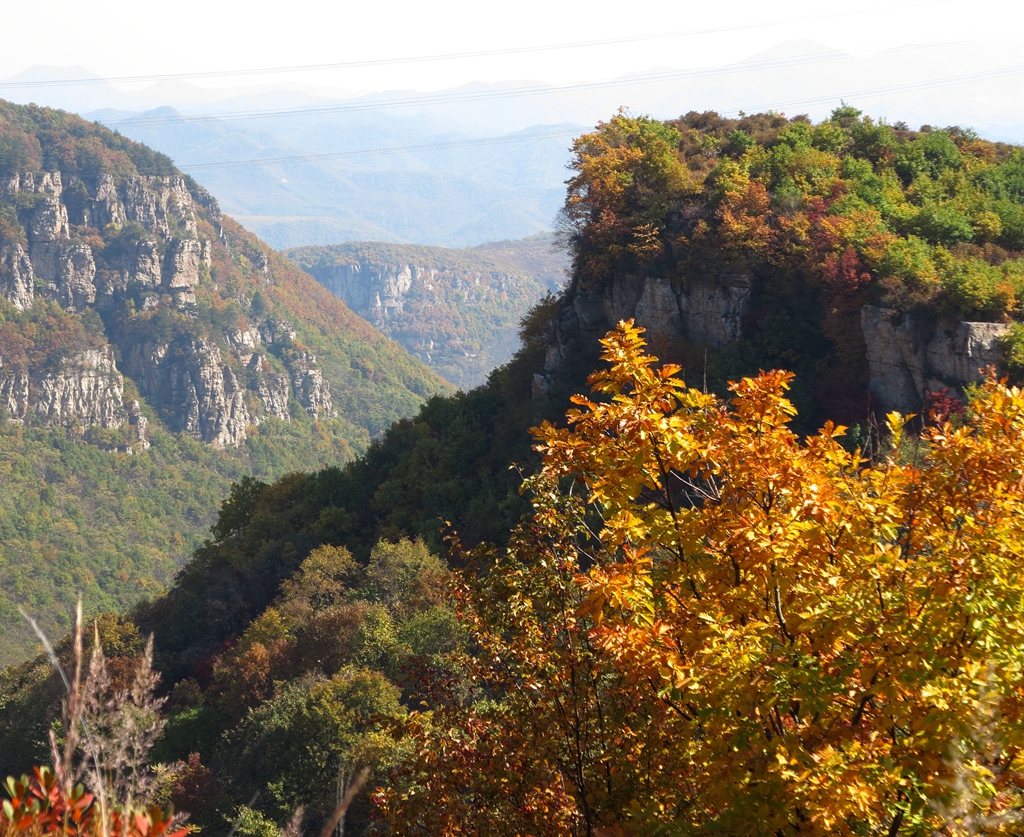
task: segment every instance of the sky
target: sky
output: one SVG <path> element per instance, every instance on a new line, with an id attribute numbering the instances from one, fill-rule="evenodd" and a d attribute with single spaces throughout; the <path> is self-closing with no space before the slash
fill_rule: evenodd
<path id="1" fill-rule="evenodd" d="M 811 39 L 848 52 L 865 53 L 899 44 L 960 42 L 1012 35 L 1024 24 L 1024 4 L 1005 2 L 883 2 L 867 0 L 856 5 L 786 0 L 770 3 L 733 0 L 727 4 L 648 0 L 641 3 L 526 0 L 502 4 L 466 0 L 365 2 L 219 2 L 183 0 L 170 4 L 112 0 L 99 4 L 58 0 L 46 3 L 6 3 L 4 49 L 0 53 L 0 79 L 12 77 L 34 65 L 81 66 L 106 77 L 216 72 L 506 50 L 637 37 L 638 41 L 573 48 L 246 77 L 197 79 L 192 82 L 203 86 L 298 83 L 355 91 L 399 89 L 437 90 L 475 81 L 530 79 L 559 84 L 608 78 L 658 67 L 697 67 L 734 62 L 786 40 Z M 143 87 L 143 83 L 121 85 L 125 90 Z"/>

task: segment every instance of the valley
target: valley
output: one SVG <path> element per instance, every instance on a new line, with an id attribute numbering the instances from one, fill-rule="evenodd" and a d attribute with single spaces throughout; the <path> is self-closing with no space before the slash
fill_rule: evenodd
<path id="1" fill-rule="evenodd" d="M 83 592 L 93 608 L 122 609 L 165 584 L 205 535 L 220 496 L 243 474 L 270 477 L 350 459 L 394 420 L 410 413 L 432 395 L 452 388 L 228 217 L 206 191 L 174 169 L 167 158 L 95 125 L 61 112 L 3 104 L 0 109 L 0 406 L 3 410 L 4 487 L 0 500 L 4 530 L 3 571 L 8 583 L 0 594 L 0 661 L 13 663 L 35 642 L 15 606 L 31 606 L 50 631 L 65 630 L 68 606 Z"/>

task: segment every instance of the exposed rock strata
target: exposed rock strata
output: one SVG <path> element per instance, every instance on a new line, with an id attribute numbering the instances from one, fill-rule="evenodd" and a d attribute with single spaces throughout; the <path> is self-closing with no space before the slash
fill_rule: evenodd
<path id="1" fill-rule="evenodd" d="M 353 310 L 379 327 L 400 318 L 411 298 L 426 299 L 450 289 L 464 301 L 473 301 L 494 293 L 504 293 L 522 281 L 522 277 L 510 273 L 474 270 L 461 271 L 443 270 L 420 265 L 404 263 L 392 264 L 362 259 L 355 262 L 309 268 L 309 272 L 323 285 L 340 298 Z"/>
<path id="2" fill-rule="evenodd" d="M 718 277 L 691 282 L 687 288 L 677 288 L 666 278 L 621 276 L 597 289 L 575 286 L 559 306 L 546 354 L 544 372 L 534 378 L 534 396 L 544 395 L 572 344 L 584 343 L 597 346 L 597 340 L 622 320 L 633 319 L 646 330 L 649 337 L 683 339 L 692 344 L 721 348 L 740 339 L 742 335 L 742 319 L 746 312 L 751 286 L 750 278 L 744 275 L 724 274 Z"/>
<path id="3" fill-rule="evenodd" d="M 124 387 L 123 378 L 117 369 L 110 346 L 79 353 L 63 363 L 57 372 L 45 375 L 38 379 L 33 408 L 47 425 L 67 424 L 72 420 L 84 426 L 95 425 L 107 428 L 123 426 L 127 419 L 123 403 Z"/>
<path id="4" fill-rule="evenodd" d="M 48 241 L 35 244 L 32 249 L 32 264 L 36 276 L 44 282 L 43 295 L 56 301 L 67 311 L 80 312 L 96 301 L 97 291 L 95 284 L 96 268 L 91 248 L 86 244 L 63 241 Z"/>
<path id="5" fill-rule="evenodd" d="M 520 319 L 550 286 L 546 276 L 533 275 L 532 269 L 474 249 L 457 251 L 444 248 L 381 244 L 299 248 L 285 253 L 352 309 L 456 385 L 468 389 L 483 382 L 494 368 L 509 360 L 519 348 L 518 329 Z"/>
<path id="6" fill-rule="evenodd" d="M 124 369 L 135 381 L 141 394 L 152 402 L 163 406 L 170 427 L 218 447 L 238 446 L 245 441 L 248 426 L 254 423 L 245 402 L 243 390 L 230 366 L 224 363 L 219 347 L 208 342 L 193 341 L 172 346 L 153 341 L 132 345 Z"/>
<path id="7" fill-rule="evenodd" d="M 158 242 L 149 238 L 142 238 L 136 242 L 129 268 L 131 279 L 144 288 L 158 288 L 162 282 L 162 259 Z"/>
<path id="8" fill-rule="evenodd" d="M 266 370 L 261 369 L 258 373 L 258 390 L 259 397 L 268 415 L 284 421 L 290 421 L 289 398 L 290 389 L 288 377 L 283 375 L 276 375 Z"/>
<path id="9" fill-rule="evenodd" d="M 31 309 L 37 295 L 52 299 L 69 313 L 131 304 L 140 312 L 171 305 L 187 317 L 196 317 L 196 293 L 212 265 L 212 244 L 199 239 L 195 207 L 183 176 L 141 176 L 116 179 L 106 173 L 92 179 L 37 172 L 0 178 L 0 199 L 9 198 L 25 231 L 0 242 L 0 294 L 17 310 Z M 313 419 L 333 417 L 330 389 L 312 354 L 292 350 L 297 330 L 285 320 L 258 319 L 223 333 L 224 343 L 176 336 L 167 344 L 128 332 L 114 334 L 127 373 L 169 427 L 221 448 L 243 444 L 249 427 L 269 416 L 289 421 L 292 395 Z M 148 422 L 138 403 L 123 404 L 124 382 L 114 362 L 114 347 L 107 345 L 62 360 L 57 371 L 36 374 L 0 364 L 0 402 L 12 420 L 81 427 L 133 427 L 137 445 L 147 445 Z M 254 262 L 271 282 L 269 261 L 259 250 Z M 219 219 L 215 201 L 201 192 L 204 207 Z M 89 245 L 101 230 L 105 248 L 97 254 Z M 282 359 L 267 358 L 267 348 Z"/>
<path id="10" fill-rule="evenodd" d="M 1008 326 L 1003 324 L 967 322 L 947 323 L 929 332 L 909 315 L 873 306 L 865 306 L 860 316 L 864 335 L 870 372 L 869 390 L 876 396 L 882 408 L 907 413 L 919 411 L 928 394 L 947 388 L 958 389 L 969 383 L 980 381 L 987 366 L 999 367 L 1004 360 L 1000 340 L 1007 332 Z"/>
<path id="11" fill-rule="evenodd" d="M 0 247 L 0 294 L 18 310 L 26 310 L 32 306 L 34 295 L 33 273 L 31 261 L 19 242 Z"/>
<path id="12" fill-rule="evenodd" d="M 45 425 L 118 428 L 129 422 L 129 413 L 124 404 L 124 380 L 117 368 L 111 347 L 105 346 L 80 352 L 68 358 L 55 370 L 35 372 L 5 368 L 0 357 L 0 406 L 4 407 L 10 420 L 23 422 L 32 417 Z"/>
<path id="13" fill-rule="evenodd" d="M 365 261 L 355 263 L 334 265 L 314 271 L 315 278 L 335 295 L 344 300 L 348 306 L 378 326 L 402 313 L 405 300 L 413 286 L 414 280 L 428 285 L 436 272 L 406 264 L 388 265 Z"/>
<path id="14" fill-rule="evenodd" d="M 316 360 L 315 356 L 303 351 L 289 363 L 294 390 L 299 401 L 309 415 L 315 419 L 327 419 L 333 416 L 332 400 L 328 384 L 320 370 L 315 366 Z"/>

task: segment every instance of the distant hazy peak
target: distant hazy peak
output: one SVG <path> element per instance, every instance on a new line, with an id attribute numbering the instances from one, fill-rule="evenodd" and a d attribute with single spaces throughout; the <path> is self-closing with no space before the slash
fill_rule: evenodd
<path id="1" fill-rule="evenodd" d="M 766 50 L 755 54 L 736 63 L 740 65 L 757 63 L 772 60 L 803 57 L 810 55 L 820 56 L 828 53 L 838 58 L 853 58 L 854 56 L 823 43 L 809 39 L 794 39 L 785 41 Z"/>
<path id="2" fill-rule="evenodd" d="M 82 65 L 64 66 L 34 65 L 26 70 L 2 81 L 3 85 L 15 82 L 40 82 L 47 81 L 92 79 L 99 80 L 103 78 Z"/>

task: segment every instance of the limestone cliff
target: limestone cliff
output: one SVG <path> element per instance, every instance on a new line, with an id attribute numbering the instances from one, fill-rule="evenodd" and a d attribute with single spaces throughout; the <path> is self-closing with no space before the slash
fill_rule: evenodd
<path id="1" fill-rule="evenodd" d="M 751 337 L 748 321 L 752 300 L 753 281 L 748 275 L 724 273 L 713 279 L 704 278 L 683 283 L 653 276 L 616 275 L 601 283 L 587 284 L 576 282 L 563 294 L 548 325 L 543 370 L 533 376 L 534 397 L 546 396 L 567 359 L 589 353 L 592 366 L 597 340 L 621 320 L 632 319 L 646 330 L 647 339 L 664 350 L 663 358 L 671 361 L 679 346 L 720 351 Z M 1002 340 L 1009 327 L 1000 323 L 930 320 L 867 304 L 858 311 L 868 374 L 867 387 L 874 408 L 919 414 L 930 393 L 947 390 L 959 392 L 967 385 L 980 380 L 988 367 L 999 369 L 1003 362 Z"/>
<path id="2" fill-rule="evenodd" d="M 50 372 L 13 364 L 0 352 L 0 391 L 9 419 L 67 426 L 147 429 L 139 411 L 124 403 L 124 384 L 116 357 L 143 397 L 171 428 L 219 447 L 237 447 L 246 441 L 248 430 L 268 417 L 291 421 L 290 399 L 315 420 L 335 416 L 329 384 L 317 362 L 316 354 L 299 345 L 294 327 L 250 308 L 252 295 L 243 295 L 244 308 L 235 302 L 231 326 L 220 326 L 200 311 L 197 292 L 206 287 L 206 312 L 223 307 L 213 275 L 213 241 L 203 237 L 199 216 L 205 213 L 207 234 L 222 223 L 213 201 L 196 186 L 194 195 L 182 175 L 85 176 L 55 171 L 20 171 L 0 179 L 0 205 L 19 225 L 0 234 L 0 294 L 15 311 L 30 313 L 39 299 L 51 301 L 67 314 L 102 313 L 108 327 L 98 346 L 49 363 Z M 269 281 L 269 259 L 257 248 L 248 261 Z M 151 327 L 159 323 L 165 334 L 155 336 Z"/>
<path id="3" fill-rule="evenodd" d="M 552 249 L 550 238 L 506 243 L 510 254 L 488 252 L 488 245 L 464 250 L 364 242 L 328 247 L 298 248 L 285 253 L 351 308 L 454 383 L 465 388 L 481 383 L 493 368 L 508 360 L 518 348 L 517 330 L 520 319 L 536 301 L 559 284 L 562 276 L 552 277 L 513 259 L 524 250 L 539 250 L 542 257 Z"/>
<path id="4" fill-rule="evenodd" d="M 881 408 L 906 413 L 919 412 L 929 393 L 950 389 L 957 390 L 967 384 L 979 381 L 988 367 L 998 368 L 1004 360 L 999 340 L 1007 334 L 1008 325 L 996 323 L 946 321 L 932 326 L 917 320 L 911 315 L 869 305 L 862 309 L 861 320 L 870 371 L 869 389 L 877 398 Z"/>
<path id="5" fill-rule="evenodd" d="M 632 319 L 646 330 L 649 339 L 681 340 L 693 345 L 720 349 L 739 340 L 751 290 L 751 278 L 738 274 L 722 274 L 715 278 L 707 278 L 681 285 L 659 277 L 616 276 L 599 286 L 573 284 L 561 300 L 550 330 L 543 371 L 534 375 L 534 393 L 539 396 L 546 393 L 566 357 L 583 352 L 592 355 L 598 339 L 623 320 Z"/>
<path id="6" fill-rule="evenodd" d="M 10 420 L 22 422 L 34 415 L 47 425 L 96 425 L 106 428 L 119 427 L 127 422 L 127 412 L 123 403 L 124 391 L 123 376 L 118 372 L 110 347 L 82 351 L 66 359 L 54 370 L 40 370 L 36 372 L 14 371 L 4 374 L 5 370 L 0 365 L 0 400 Z"/>

